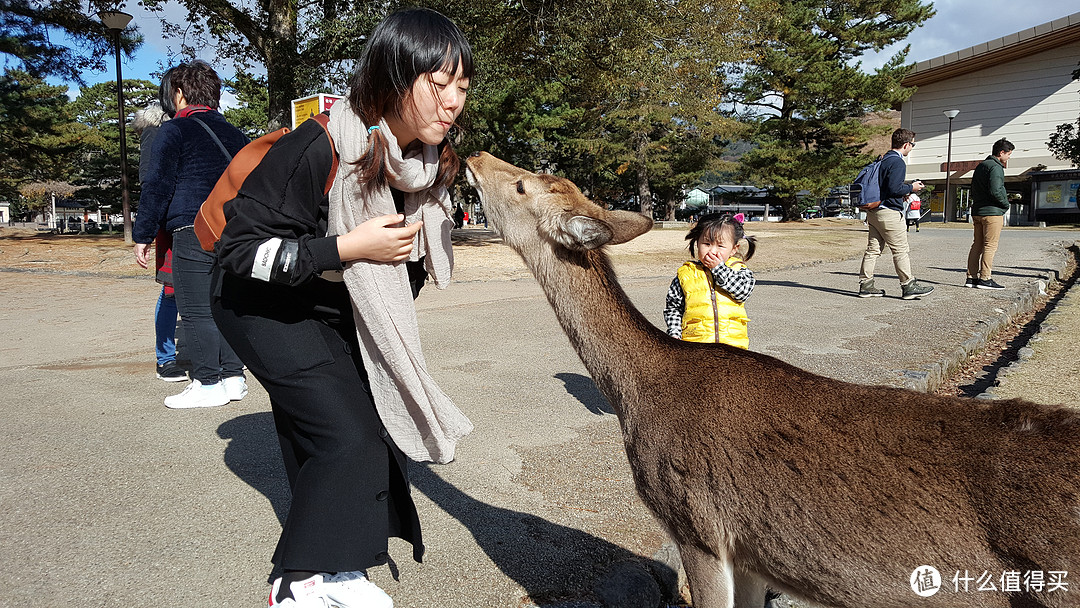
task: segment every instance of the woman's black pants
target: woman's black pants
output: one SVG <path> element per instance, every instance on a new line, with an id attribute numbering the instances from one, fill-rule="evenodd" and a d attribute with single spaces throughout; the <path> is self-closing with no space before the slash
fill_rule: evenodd
<path id="1" fill-rule="evenodd" d="M 395 445 L 380 420 L 372 400 L 352 319 L 326 320 L 289 310 L 287 298 L 251 297 L 252 282 L 222 273 L 220 295 L 212 300 L 213 316 L 225 338 L 269 394 L 293 501 L 272 561 L 281 569 L 332 572 L 361 570 L 388 562 L 387 538 L 395 535 L 411 542 L 418 562 L 423 552 L 418 516 L 409 493 L 406 458 Z"/>

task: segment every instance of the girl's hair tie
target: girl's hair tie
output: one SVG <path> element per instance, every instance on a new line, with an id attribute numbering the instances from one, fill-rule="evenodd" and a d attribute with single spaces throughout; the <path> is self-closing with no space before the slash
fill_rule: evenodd
<path id="1" fill-rule="evenodd" d="M 732 218 L 736 221 L 741 224 L 744 223 L 745 219 L 745 215 L 742 213 L 738 213 Z"/>
<path id="2" fill-rule="evenodd" d="M 380 126 L 376 125 L 368 128 L 368 133 L 369 135 L 374 131 L 379 129 L 379 127 Z"/>

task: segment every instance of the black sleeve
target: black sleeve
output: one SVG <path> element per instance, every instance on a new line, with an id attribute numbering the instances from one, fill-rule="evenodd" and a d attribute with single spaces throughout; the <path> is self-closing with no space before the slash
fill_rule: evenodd
<path id="1" fill-rule="evenodd" d="M 322 271 L 342 269 L 335 237 L 326 237 L 327 197 L 323 192 L 333 160 L 327 135 L 315 121 L 306 121 L 299 128 L 278 140 L 244 182 L 236 198 L 225 204 L 224 211 L 227 222 L 217 249 L 218 262 L 225 271 L 244 278 L 291 286 L 304 284 Z"/>

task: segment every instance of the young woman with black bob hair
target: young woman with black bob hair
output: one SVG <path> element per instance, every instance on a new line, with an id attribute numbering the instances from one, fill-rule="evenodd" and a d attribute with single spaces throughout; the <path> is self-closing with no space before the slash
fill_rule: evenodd
<path id="1" fill-rule="evenodd" d="M 471 430 L 471 424 L 428 376 L 420 350 L 413 300 L 429 274 L 438 288 L 449 281 L 451 206 L 447 190 L 460 165 L 446 136 L 463 108 L 473 68 L 471 48 L 458 28 L 441 14 L 422 8 L 392 13 L 375 28 L 363 52 L 348 95 L 332 107 L 328 128 L 340 159 L 335 170 L 326 131 L 311 119 L 277 142 L 225 209 L 227 224 L 220 241 L 212 291 L 214 316 L 223 334 L 269 395 L 293 499 L 274 556 L 270 607 L 390 607 L 393 600 L 366 577 L 366 569 L 386 563 L 389 535 L 410 541 L 417 562 L 423 553 L 420 523 L 409 490 L 406 459 L 440 462 L 452 461 L 455 442 Z M 331 178 L 329 195 L 322 193 Z"/>

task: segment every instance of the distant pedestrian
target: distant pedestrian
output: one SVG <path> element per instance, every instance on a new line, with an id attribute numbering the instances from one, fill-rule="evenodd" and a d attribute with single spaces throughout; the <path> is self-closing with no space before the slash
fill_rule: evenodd
<path id="1" fill-rule="evenodd" d="M 155 343 L 156 377 L 167 382 L 179 382 L 188 380 L 187 373 L 177 363 L 177 351 L 175 341 L 175 335 L 178 313 L 172 281 L 172 234 L 161 225 L 155 239 L 155 280 L 162 285 L 155 309 Z M 158 102 L 153 102 L 143 109 L 136 112 L 131 126 L 140 137 L 140 151 L 139 174 L 140 184 L 146 177 L 151 157 L 150 150 L 159 127 L 170 118 Z"/>
<path id="2" fill-rule="evenodd" d="M 971 196 L 971 214 L 974 227 L 973 241 L 968 257 L 965 287 L 972 288 L 1000 290 L 1005 288 L 992 279 L 992 268 L 1004 222 L 1004 215 L 1009 209 L 1008 194 L 1004 184 L 1004 170 L 1015 146 L 1003 137 L 993 144 L 992 154 L 976 167 L 973 173 L 970 192 Z"/>
<path id="3" fill-rule="evenodd" d="M 457 230 L 463 227 L 463 221 L 465 216 L 466 215 L 459 202 L 456 206 L 453 215 L 454 226 Z"/>
<path id="4" fill-rule="evenodd" d="M 905 197 L 907 231 L 910 231 L 910 228 L 913 224 L 916 228 L 916 232 L 919 232 L 919 227 L 922 215 L 921 206 L 921 199 L 917 194 L 913 193 Z"/>
<path id="5" fill-rule="evenodd" d="M 885 291 L 874 286 L 874 269 L 878 258 L 887 246 L 892 252 L 894 267 L 901 284 L 903 300 L 916 299 L 933 291 L 933 287 L 920 285 L 911 272 L 907 237 L 904 213 L 904 199 L 909 193 L 922 191 L 924 185 L 919 179 L 910 184 L 905 183 L 906 173 L 905 158 L 915 146 L 915 133 L 906 129 L 898 129 L 893 132 L 891 141 L 892 149 L 883 155 L 880 166 L 879 179 L 881 203 L 878 207 L 866 211 L 866 220 L 868 227 L 868 242 L 859 273 L 860 283 L 858 297 L 863 298 L 885 296 Z"/>
<path id="6" fill-rule="evenodd" d="M 246 397 L 247 386 L 241 361 L 222 337 L 210 313 L 210 280 L 215 258 L 213 253 L 203 250 L 193 228 L 196 213 L 235 154 L 248 143 L 248 138 L 218 112 L 221 88 L 221 79 L 208 63 L 196 60 L 167 70 L 159 88 L 159 102 L 172 119 L 160 126 L 150 149 L 146 176 L 143 181 L 138 214 L 133 230 L 135 262 L 147 269 L 149 249 L 163 223 L 173 238 L 172 278 L 185 338 L 185 352 L 192 365 L 192 380 L 182 393 L 165 398 L 165 406 L 171 408 L 196 408 L 221 406 Z"/>
<path id="7" fill-rule="evenodd" d="M 745 264 L 753 255 L 756 244 L 754 238 L 745 236 L 743 226 L 744 215 L 718 214 L 706 214 L 688 232 L 689 252 L 696 259 L 682 264 L 669 287 L 664 314 L 669 335 L 686 341 L 722 343 L 746 349 L 749 343 L 747 330 L 748 318 L 743 304 L 751 295 L 756 282 L 753 274 Z M 740 241 L 747 241 L 747 253 L 744 259 L 737 251 Z"/>

